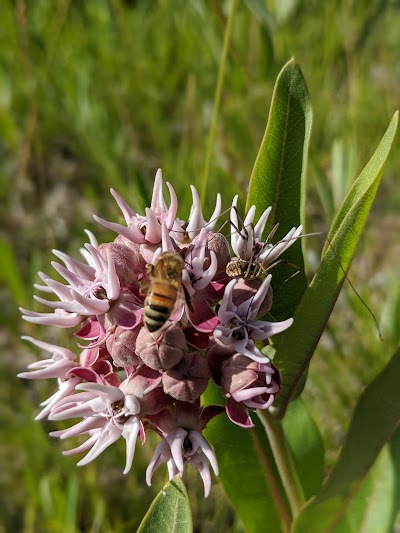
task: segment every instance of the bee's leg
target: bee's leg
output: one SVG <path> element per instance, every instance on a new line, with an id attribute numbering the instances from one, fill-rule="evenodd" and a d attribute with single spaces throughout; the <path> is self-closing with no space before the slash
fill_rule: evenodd
<path id="1" fill-rule="evenodd" d="M 266 268 L 265 268 L 261 265 L 260 265 L 263 270 L 263 274 L 266 275 L 269 271 L 277 266 L 282 263 L 287 265 L 295 269 L 295 271 L 288 279 L 288 280 L 295 276 L 296 275 L 301 271 L 301 268 L 294 264 L 284 259 L 279 259 L 273 263 Z"/>
<path id="2" fill-rule="evenodd" d="M 182 283 L 182 288 L 184 293 L 185 299 L 185 301 L 189 308 L 191 312 L 194 312 L 194 308 L 191 302 L 190 296 L 185 286 Z"/>

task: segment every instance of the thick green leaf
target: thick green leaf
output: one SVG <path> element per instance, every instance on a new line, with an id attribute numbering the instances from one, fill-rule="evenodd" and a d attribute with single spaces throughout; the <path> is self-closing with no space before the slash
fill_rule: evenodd
<path id="1" fill-rule="evenodd" d="M 319 491 L 322 485 L 324 470 L 324 449 L 323 442 L 318 427 L 301 398 L 300 398 L 290 404 L 289 408 L 283 421 L 283 428 L 292 457 L 306 497 L 308 499 Z"/>
<path id="2" fill-rule="evenodd" d="M 335 531 L 354 499 L 354 509 L 358 508 L 360 500 L 355 500 L 362 489 L 363 482 L 368 472 L 385 444 L 389 442 L 392 434 L 400 422 L 400 349 L 394 355 L 384 369 L 364 391 L 359 400 L 355 409 L 346 438 L 337 462 L 322 489 L 303 509 L 296 519 L 294 529 L 296 533 L 310 533 L 324 531 Z M 366 520 L 376 520 L 372 516 L 379 515 L 379 509 L 385 513 L 385 519 L 388 524 L 392 517 L 392 505 L 387 506 L 377 500 L 376 507 L 370 518 L 363 514 L 362 519 L 363 524 Z M 379 500 L 379 492 L 378 488 L 382 478 L 380 467 L 377 467 L 377 478 L 373 479 L 371 493 Z M 385 485 L 391 502 L 395 495 L 395 485 L 393 481 Z M 375 531 L 388 531 L 378 527 Z M 394 480 L 394 474 L 388 471 L 387 476 L 392 475 Z"/>
<path id="3" fill-rule="evenodd" d="M 396 479 L 395 466 L 390 455 L 389 449 L 385 446 L 371 469 L 361 485 L 359 490 L 351 501 L 345 513 L 338 523 L 334 528 L 335 533 L 375 533 L 378 531 L 381 533 L 390 533 L 393 531 L 394 519 L 393 512 L 395 507 L 396 497 L 395 491 Z"/>
<path id="4" fill-rule="evenodd" d="M 308 91 L 300 68 L 292 58 L 282 69 L 276 82 L 267 126 L 251 176 L 247 201 L 247 209 L 252 205 L 257 205 L 258 216 L 269 206 L 273 206 L 267 225 L 268 232 L 279 222 L 279 227 L 274 240 L 282 239 L 292 227 L 299 226 L 304 220 L 304 210 L 305 172 L 312 119 L 312 111 Z M 276 292 L 272 313 L 277 319 L 286 318 L 292 314 L 307 286 L 307 281 L 305 275 L 301 241 L 299 239 L 284 255 L 284 259 L 297 266 L 301 271 L 287 283 L 283 282 L 294 272 L 292 267 L 284 265 L 274 271 L 273 281 Z"/>
<path id="5" fill-rule="evenodd" d="M 187 533 L 192 531 L 192 519 L 189 501 L 185 486 L 178 476 L 166 484 L 157 496 L 152 503 L 141 524 L 138 529 L 138 533 L 158 533 L 162 531 L 164 533 Z"/>
<path id="6" fill-rule="evenodd" d="M 282 417 L 293 394 L 313 354 L 331 313 L 345 278 L 345 273 L 349 269 L 358 241 L 363 230 L 380 181 L 383 167 L 388 155 L 397 129 L 398 113 L 396 112 L 385 134 L 373 156 L 358 178 L 354 183 L 334 221 L 328 236 L 323 258 L 321 264 L 294 315 L 294 324 L 281 336 L 274 361 L 282 375 L 282 384 L 281 393 L 276 403 L 279 407 L 277 415 Z"/>
<path id="7" fill-rule="evenodd" d="M 219 478 L 227 495 L 231 501 L 243 522 L 247 533 L 257 533 L 265 530 L 266 520 L 268 524 L 268 530 L 272 533 L 278 533 L 282 532 L 280 513 L 273 494 L 279 494 L 278 499 L 283 508 L 282 516 L 286 516 L 287 525 L 290 519 L 287 510 L 287 501 L 283 495 L 283 491 L 264 429 L 254 413 L 253 420 L 256 425 L 256 429 L 247 429 L 241 428 L 232 423 L 225 415 L 220 415 L 212 420 L 204 432 L 214 449 L 216 454 L 219 466 Z M 206 404 L 219 403 L 220 391 L 214 387 L 209 387 L 206 392 Z"/>

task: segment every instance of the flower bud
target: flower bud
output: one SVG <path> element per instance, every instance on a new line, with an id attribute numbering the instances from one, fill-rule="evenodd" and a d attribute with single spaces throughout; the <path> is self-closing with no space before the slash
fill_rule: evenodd
<path id="1" fill-rule="evenodd" d="M 136 328 L 133 330 L 129 330 L 119 327 L 117 327 L 114 333 L 107 338 L 106 345 L 107 349 L 113 359 L 115 366 L 125 368 L 138 364 L 140 360 L 135 351 L 136 342 L 140 328 Z"/>
<path id="2" fill-rule="evenodd" d="M 236 306 L 238 306 L 250 297 L 256 294 L 263 281 L 262 279 L 258 279 L 250 280 L 243 278 L 239 278 L 233 289 L 233 301 Z M 270 285 L 266 297 L 261 305 L 258 315 L 260 317 L 264 315 L 271 309 L 273 300 L 273 291 Z"/>
<path id="3" fill-rule="evenodd" d="M 235 391 L 247 388 L 256 381 L 258 376 L 257 371 L 260 364 L 241 354 L 236 354 L 223 364 L 222 377 L 223 393 L 228 397 L 235 393 Z"/>
<path id="4" fill-rule="evenodd" d="M 142 244 L 144 245 L 140 245 L 140 252 L 141 256 L 146 264 L 151 264 L 155 253 L 159 247 L 159 245 L 158 245 Z"/>
<path id="5" fill-rule="evenodd" d="M 103 257 L 107 258 L 107 251 L 111 251 L 111 255 L 115 265 L 116 272 L 122 287 L 125 287 L 137 280 L 138 274 L 142 273 L 144 269 L 144 262 L 138 252 L 138 247 L 137 251 L 123 244 L 114 242 L 112 243 L 104 243 L 99 246 L 98 250 Z"/>
<path id="6" fill-rule="evenodd" d="M 207 269 L 210 265 L 210 251 L 214 251 L 217 259 L 217 270 L 214 279 L 218 279 L 221 277 L 226 278 L 225 270 L 227 265 L 230 260 L 230 255 L 228 242 L 224 235 L 220 233 L 209 231 L 207 235 L 206 252 L 204 262 L 204 269 Z M 195 247 L 199 241 L 201 237 L 197 236 L 193 239 L 192 243 Z"/>
<path id="7" fill-rule="evenodd" d="M 163 375 L 162 380 L 164 391 L 177 400 L 184 402 L 188 402 L 193 403 L 206 390 L 210 374 L 206 359 L 196 352 L 192 352 L 185 355 L 181 362 L 176 366 L 166 371 Z"/>
<path id="8" fill-rule="evenodd" d="M 256 401 L 259 408 L 265 408 L 266 404 L 272 401 L 279 394 L 280 388 L 280 376 L 278 371 L 271 362 L 258 363 L 241 354 L 235 354 L 223 365 L 222 372 L 222 387 L 224 395 L 228 398 L 232 397 L 235 401 L 239 402 L 243 401 L 248 408 L 253 408 Z"/>
<path id="9" fill-rule="evenodd" d="M 158 330 L 156 332 L 150 333 L 146 327 L 141 328 L 137 339 L 136 348 L 136 352 L 144 363 L 149 367 L 156 370 L 165 370 L 174 367 L 180 362 L 187 350 L 187 344 L 185 336 L 181 328 L 171 324 L 169 327 Z"/>

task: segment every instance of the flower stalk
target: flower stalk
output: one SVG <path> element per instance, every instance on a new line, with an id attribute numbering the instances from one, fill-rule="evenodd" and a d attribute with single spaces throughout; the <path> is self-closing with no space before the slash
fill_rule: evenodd
<path id="1" fill-rule="evenodd" d="M 306 501 L 303 489 L 294 464 L 291 456 L 283 430 L 281 421 L 273 417 L 267 409 L 265 410 L 257 410 L 257 413 L 266 431 L 280 477 L 288 498 L 293 517 L 297 515 Z"/>
<path id="2" fill-rule="evenodd" d="M 265 476 L 270 486 L 272 496 L 279 513 L 284 533 L 288 533 L 290 531 L 291 523 L 291 518 L 289 509 L 287 507 L 287 503 L 284 499 L 280 488 L 267 460 L 264 448 L 259 440 L 255 429 L 253 428 L 250 433 L 262 465 Z"/>

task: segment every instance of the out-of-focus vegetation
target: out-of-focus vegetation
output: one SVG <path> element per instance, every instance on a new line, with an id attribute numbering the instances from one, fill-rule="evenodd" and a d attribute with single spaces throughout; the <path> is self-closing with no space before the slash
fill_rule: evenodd
<path id="1" fill-rule="evenodd" d="M 229 2 L 169 0 L 28 1 L 8 0 L 0 5 L 0 236 L 2 296 L 0 443 L 0 531 L 134 531 L 165 477 L 159 473 L 153 490 L 144 485 L 144 472 L 154 446 L 138 448 L 133 472 L 123 477 L 124 450 L 121 442 L 88 466 L 78 470 L 75 459 L 61 456 L 62 445 L 46 435 L 54 426 L 32 421 L 40 402 L 53 392 L 49 384 L 17 381 L 15 374 L 36 358 L 31 349 L 19 340 L 21 333 L 63 344 L 67 338 L 55 337 L 55 331 L 20 323 L 17 305 L 34 307 L 32 296 L 37 270 L 50 271 L 51 248 L 59 248 L 76 257 L 87 226 L 103 240 L 114 238 L 92 222 L 92 212 L 113 220 L 120 216 L 108 188 L 115 187 L 138 211 L 148 205 L 154 174 L 160 165 L 178 193 L 182 217 L 190 208 L 190 182 L 200 188 Z M 264 130 L 274 81 L 281 67 L 293 54 L 302 68 L 312 98 L 314 115 L 308 172 L 307 215 L 308 231 L 324 231 L 329 225 L 350 184 L 374 150 L 400 100 L 400 69 L 399 54 L 400 1 L 394 0 L 342 0 L 337 2 L 250 0 L 238 2 L 234 19 L 212 160 L 205 212 L 209 215 L 216 191 L 222 191 L 225 208 L 237 192 L 244 201 L 247 184 Z M 349 278 L 380 320 L 385 343 L 380 342 L 371 317 L 349 286 L 344 290 L 312 364 L 304 396 L 321 425 L 331 461 L 335 457 L 356 398 L 400 343 L 400 291 L 398 281 L 400 209 L 400 152 L 395 148 L 385 169 L 385 177 L 363 242 Z M 239 530 L 241 526 L 216 483 L 208 500 L 202 501 L 202 489 L 195 474 L 187 476 L 196 531 Z M 309 269 L 312 273 L 323 238 L 311 237 L 307 240 Z"/>

